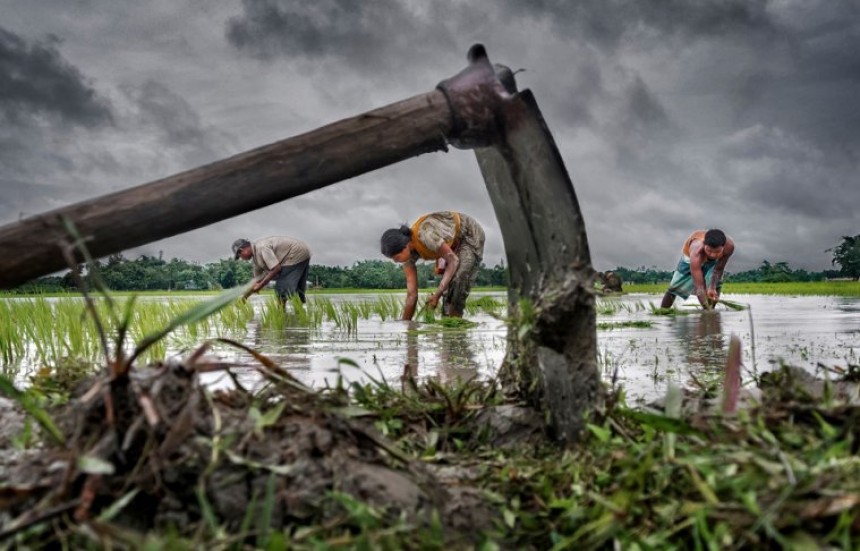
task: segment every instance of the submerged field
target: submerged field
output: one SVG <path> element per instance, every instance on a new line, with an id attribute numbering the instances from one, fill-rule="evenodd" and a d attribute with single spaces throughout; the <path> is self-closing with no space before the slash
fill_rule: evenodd
<path id="1" fill-rule="evenodd" d="M 715 312 L 702 313 L 693 300 L 677 304 L 673 315 L 656 315 L 660 294 L 629 286 L 626 294 L 597 299 L 599 366 L 605 379 L 624 386 L 630 399 L 647 401 L 661 397 L 669 383 L 688 388 L 711 385 L 721 376 L 729 335 L 741 337 L 746 379 L 786 362 L 814 373 L 843 370 L 858 363 L 860 327 L 860 284 L 853 282 L 741 286 L 727 285 L 724 297 L 744 304 L 743 311 L 719 306 Z M 282 313 L 270 294 L 258 295 L 247 303 L 236 302 L 211 317 L 179 329 L 144 353 L 143 361 L 187 355 L 206 339 L 219 338 L 233 340 L 268 356 L 311 386 L 329 385 L 340 375 L 352 382 L 380 378 L 396 382 L 407 371 L 419 378 L 433 377 L 443 381 L 492 378 L 504 357 L 507 331 L 505 294 L 498 291 L 477 291 L 470 299 L 466 318 L 473 323 L 449 328 L 419 315 L 411 324 L 400 321 L 403 293 L 312 293 L 306 305 L 292 304 Z M 65 372 L 79 373 L 98 363 L 104 352 L 93 318 L 85 314 L 82 299 L 70 297 L 11 297 L 0 300 L 0 357 L 3 373 L 24 384 L 36 376 L 63 378 Z M 207 295 L 155 295 L 117 296 L 113 308 L 99 301 L 100 318 L 107 333 L 115 332 L 123 317 L 117 313 L 130 312 L 126 341 L 131 344 L 158 330 Z M 253 356 L 227 344 L 215 343 L 209 353 L 228 363 L 253 364 Z M 250 386 L 256 383 L 253 369 L 237 369 L 239 379 Z M 206 378 L 210 386 L 231 386 L 231 379 L 214 375 Z M 749 295 L 745 291 L 758 288 L 762 293 Z"/>

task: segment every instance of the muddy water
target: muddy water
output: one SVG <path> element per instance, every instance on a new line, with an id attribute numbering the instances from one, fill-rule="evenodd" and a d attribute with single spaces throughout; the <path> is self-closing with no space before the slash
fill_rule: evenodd
<path id="1" fill-rule="evenodd" d="M 656 295 L 627 295 L 614 299 L 601 299 L 597 322 L 613 325 L 598 332 L 599 364 L 606 380 L 615 380 L 626 388 L 629 399 L 647 401 L 663 395 L 669 382 L 686 387 L 713 384 L 721 375 L 730 335 L 737 335 L 742 339 L 745 379 L 785 362 L 821 373 L 819 365 L 835 368 L 860 363 L 860 299 L 832 297 L 736 296 L 726 295 L 726 299 L 750 305 L 745 311 L 721 310 L 705 313 L 693 307 L 694 301 L 675 305 L 691 314 L 682 316 L 655 316 L 649 306 L 660 301 Z M 270 333 L 251 323 L 245 343 L 263 352 L 291 370 L 301 380 L 314 386 L 333 384 L 339 375 L 350 381 L 384 378 L 397 386 L 406 369 L 418 376 L 449 380 L 492 376 L 504 357 L 506 332 L 504 323 L 484 313 L 468 317 L 478 325 L 466 330 L 443 330 L 427 324 L 396 321 L 360 320 L 357 331 L 348 333 L 327 322 L 317 329 L 293 328 Z M 329 300 L 373 300 L 373 295 L 329 295 Z M 638 328 L 622 326 L 637 321 L 651 323 L 651 327 Z M 211 385 L 229 384 L 226 379 L 212 376 Z M 249 371 L 242 374 L 247 384 L 253 384 L 255 376 Z"/>
<path id="2" fill-rule="evenodd" d="M 645 329 L 618 329 L 598 332 L 603 368 L 607 379 L 615 372 L 619 382 L 627 388 L 629 396 L 648 400 L 663 395 L 668 382 L 687 387 L 711 384 L 721 378 L 730 335 L 738 335 L 742 343 L 745 380 L 750 380 L 755 374 L 778 367 L 781 362 L 800 367 L 824 377 L 832 369 L 860 364 L 860 299 L 837 297 L 800 297 L 749 295 L 724 295 L 725 299 L 746 304 L 750 309 L 741 311 L 728 310 L 721 306 L 714 312 L 703 312 L 694 306 L 695 299 L 676 305 L 681 311 L 690 311 L 687 316 L 654 316 L 649 309 L 636 311 L 643 304 L 658 303 L 659 296 L 629 295 L 619 300 L 634 312 L 621 309 L 616 315 L 598 315 L 599 321 L 648 320 L 654 325 Z"/>

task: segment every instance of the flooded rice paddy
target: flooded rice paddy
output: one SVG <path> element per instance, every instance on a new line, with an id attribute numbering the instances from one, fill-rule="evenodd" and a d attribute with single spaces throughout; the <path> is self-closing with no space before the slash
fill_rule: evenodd
<path id="1" fill-rule="evenodd" d="M 823 366 L 836 369 L 860 363 L 860 299 L 839 297 L 729 296 L 723 298 L 749 305 L 748 310 L 721 309 L 706 313 L 692 306 L 695 300 L 676 304 L 678 310 L 689 315 L 663 316 L 651 312 L 661 297 L 652 295 L 629 295 L 598 300 L 598 332 L 599 364 L 606 381 L 616 380 L 633 400 L 651 400 L 664 395 L 668 382 L 685 387 L 712 383 L 721 376 L 731 333 L 742 339 L 746 378 L 785 362 L 815 372 Z M 431 324 L 397 321 L 361 320 L 350 334 L 327 322 L 314 329 L 295 327 L 268 332 L 251 322 L 245 343 L 273 358 L 292 371 L 301 381 L 314 386 L 333 384 L 339 374 L 349 381 L 385 378 L 390 384 L 398 384 L 406 369 L 419 377 L 436 377 L 446 381 L 493 376 L 505 355 L 506 322 L 484 312 L 467 317 L 478 325 L 465 329 L 443 329 Z M 374 296 L 332 295 L 332 301 L 372 300 Z M 494 299 L 505 301 L 504 294 L 494 294 Z"/>
<path id="2" fill-rule="evenodd" d="M 644 293 L 598 299 L 598 361 L 605 380 L 623 385 L 629 399 L 647 401 L 663 396 L 668 383 L 689 387 L 713 384 L 720 379 L 730 335 L 735 334 L 742 339 L 745 379 L 785 362 L 820 374 L 860 363 L 860 299 L 845 297 L 745 295 L 728 295 L 724 298 L 750 306 L 742 311 L 720 308 L 712 313 L 693 308 L 694 300 L 675 304 L 681 315 L 656 315 L 652 310 L 661 297 Z M 419 378 L 436 377 L 444 381 L 493 376 L 504 357 L 507 332 L 503 310 L 494 315 L 477 309 L 466 317 L 476 325 L 452 330 L 435 324 L 402 321 L 371 313 L 344 324 L 327 319 L 313 323 L 289 323 L 274 327 L 263 319 L 271 314 L 271 298 L 254 296 L 246 321 L 240 319 L 227 335 L 212 328 L 170 336 L 160 354 L 183 356 L 213 332 L 233 339 L 268 356 L 291 371 L 299 379 L 312 386 L 335 384 L 338 377 L 351 381 L 384 380 L 398 385 L 406 370 Z M 38 354 L 25 352 L 39 347 L 29 343 L 18 356 L 3 357 L 3 371 L 22 381 L 39 366 Z M 379 302 L 380 294 L 314 294 L 308 301 L 324 301 L 333 312 L 339 304 Z M 243 364 L 255 362 L 247 352 L 220 344 L 210 352 L 218 360 Z M 234 368 L 242 384 L 252 387 L 258 382 L 253 368 Z M 214 387 L 231 386 L 232 380 L 222 373 L 206 374 L 208 384 Z M 20 326 L 27 321 L 6 319 L 0 322 Z M 504 303 L 504 293 L 485 295 Z M 145 297 L 146 302 L 169 299 Z"/>

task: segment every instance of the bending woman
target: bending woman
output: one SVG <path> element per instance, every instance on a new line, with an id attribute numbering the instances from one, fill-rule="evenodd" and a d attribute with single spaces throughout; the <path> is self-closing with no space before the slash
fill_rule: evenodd
<path id="1" fill-rule="evenodd" d="M 427 299 L 427 306 L 432 309 L 436 307 L 440 299 L 444 298 L 442 312 L 443 316 L 462 317 L 467 298 L 476 279 L 482 259 L 485 237 L 484 232 L 479 223 L 469 216 L 451 211 L 443 211 L 423 215 L 410 226 L 403 225 L 399 228 L 394 228 L 384 231 L 381 240 L 381 254 L 403 265 L 407 287 L 407 297 L 402 319 L 411 321 L 415 312 L 418 296 L 418 277 L 416 265 L 417 260 L 431 260 L 436 262 L 435 273 L 443 275 L 438 287 Z"/>

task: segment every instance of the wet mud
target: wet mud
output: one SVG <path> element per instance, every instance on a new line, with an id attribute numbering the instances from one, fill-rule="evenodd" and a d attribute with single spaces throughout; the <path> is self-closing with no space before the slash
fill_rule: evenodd
<path id="1" fill-rule="evenodd" d="M 265 516 L 268 527 L 277 530 L 292 525 L 322 526 L 342 521 L 344 509 L 337 504 L 354 500 L 379 509 L 392 522 L 399 519 L 418 526 L 432 521 L 437 512 L 451 542 L 468 542 L 477 529 L 490 529 L 498 513 L 468 481 L 468 470 L 435 474 L 427 464 L 401 451 L 374 427 L 375 415 L 347 408 L 347 396 L 314 392 L 270 361 L 258 369 L 268 388 L 253 395 L 237 389 L 211 392 L 201 383 L 199 375 L 212 367 L 199 361 L 195 366 L 176 363 L 132 370 L 128 375 L 90 379 L 81 385 L 74 399 L 54 413 L 66 444 L 47 444 L 24 451 L 8 449 L 0 455 L 0 513 L 3 536 L 61 516 L 79 522 L 96 522 L 106 505 L 128 500 L 113 522 L 133 530 L 176 530 L 188 536 L 209 519 L 231 532 L 240 534 L 247 521 Z M 473 431 L 501 443 L 544 439 L 542 426 L 535 414 L 513 407 L 476 417 Z M 24 414 L 11 402 L 0 403 L 3 426 L 20 429 Z M 0 433 L 8 441 L 12 434 Z"/>

